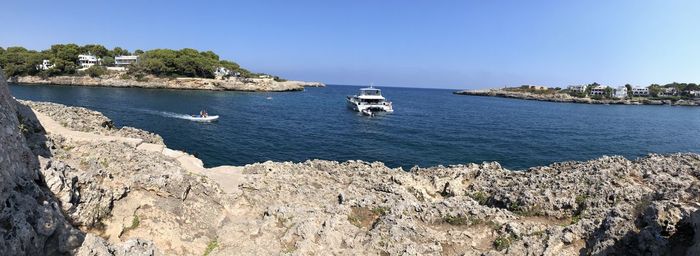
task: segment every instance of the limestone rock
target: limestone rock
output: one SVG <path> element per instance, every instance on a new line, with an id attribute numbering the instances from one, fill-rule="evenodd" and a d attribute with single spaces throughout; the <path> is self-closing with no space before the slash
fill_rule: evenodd
<path id="1" fill-rule="evenodd" d="M 78 131 L 89 132 L 104 135 L 116 136 L 143 139 L 146 143 L 163 144 L 163 140 L 159 135 L 155 134 L 131 127 L 123 127 L 119 128 L 115 127 L 113 121 L 99 112 L 80 107 L 71 107 L 59 104 L 46 102 L 20 101 L 21 103 L 54 119 L 59 121 L 61 125 L 72 130 Z"/>
<path id="2" fill-rule="evenodd" d="M 102 238 L 91 234 L 88 234 L 79 250 L 77 251 L 76 256 L 151 256 L 160 255 L 157 251 L 157 249 L 153 243 L 139 239 L 132 239 L 122 243 L 115 245 L 110 244 Z"/>
<path id="3" fill-rule="evenodd" d="M 326 254 L 349 255 L 600 255 L 622 254 L 643 255 L 697 255 L 699 249 L 700 173 L 700 154 L 650 155 L 633 161 L 613 155 L 583 162 L 565 162 L 518 171 L 505 169 L 495 162 L 410 169 L 390 168 L 379 162 L 347 161 L 263 162 L 236 168 L 203 168 L 195 157 L 152 144 L 136 146 L 114 141 L 68 140 L 57 134 L 46 135 L 40 124 L 33 121 L 31 112 L 2 96 L 0 116 L 0 139 L 9 146 L 0 148 L 0 201 L 0 231 L 7 238 L 0 246 L 4 254 L 153 255 L 203 255 L 309 255 Z M 116 132 L 101 114 L 54 104 L 24 102 L 69 127 L 91 133 L 114 136 Z M 196 168 L 187 168 L 179 159 L 191 159 Z M 131 133 L 146 136 L 147 132 L 136 130 Z M 222 188 L 223 184 L 237 188 Z"/>
<path id="4" fill-rule="evenodd" d="M 81 244 L 83 235 L 80 231 L 74 228 L 66 221 L 52 196 L 41 183 L 41 178 L 38 172 L 38 161 L 27 145 L 23 133 L 33 132 L 19 121 L 15 100 L 10 96 L 4 77 L 0 73 L 0 141 L 2 145 L 0 149 L 0 234 L 4 238 L 0 242 L 0 251 L 4 255 L 56 255 L 69 253 Z"/>
<path id="5" fill-rule="evenodd" d="M 245 91 L 263 91 L 267 92 L 282 91 L 303 91 L 305 87 L 324 87 L 325 84 L 317 82 L 291 81 L 276 81 L 272 78 L 231 78 L 222 80 L 218 79 L 196 78 L 162 78 L 154 76 L 147 76 L 141 79 L 123 78 L 119 73 L 113 73 L 96 78 L 85 76 L 55 76 L 44 78 L 37 76 L 23 76 L 10 78 L 7 82 L 26 84 L 62 85 L 81 86 L 94 86 L 117 87 L 127 88 L 127 87 L 150 88 L 184 89 L 189 90 L 222 90 Z"/>

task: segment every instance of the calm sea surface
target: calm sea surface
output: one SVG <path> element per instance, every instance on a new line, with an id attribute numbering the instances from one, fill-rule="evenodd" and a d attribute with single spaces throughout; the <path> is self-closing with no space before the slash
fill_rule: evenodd
<path id="1" fill-rule="evenodd" d="M 346 108 L 345 96 L 355 94 L 360 87 L 333 85 L 323 88 L 309 88 L 304 92 L 261 93 L 191 91 L 81 87 L 11 85 L 11 91 L 17 98 L 58 103 L 89 108 L 102 112 L 120 126 L 131 126 L 160 134 L 169 147 L 197 154 L 207 166 L 240 165 L 269 160 L 298 162 L 309 159 L 381 161 L 392 167 L 430 166 L 489 161 L 497 161 L 510 169 L 521 169 L 559 161 L 592 159 L 604 155 L 621 155 L 634 158 L 650 153 L 700 152 L 700 108 L 661 106 L 615 106 L 553 103 L 486 97 L 452 95 L 452 90 L 397 88 L 382 88 L 385 96 L 394 102 L 395 113 L 370 118 L 359 115 Z M 205 107 L 211 115 L 221 115 L 218 123 L 198 123 L 179 118 L 183 114 L 197 113 Z"/>

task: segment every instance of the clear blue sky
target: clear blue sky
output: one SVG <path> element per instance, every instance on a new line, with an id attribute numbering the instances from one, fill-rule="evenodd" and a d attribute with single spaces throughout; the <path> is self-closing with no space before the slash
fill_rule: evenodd
<path id="1" fill-rule="evenodd" d="M 32 49 L 44 49 L 55 43 L 98 43 L 109 47 L 120 46 L 130 50 L 160 48 L 193 48 L 213 51 L 254 71 L 276 74 L 290 79 L 315 80 L 338 84 L 369 84 L 392 86 L 454 88 L 479 88 L 526 84 L 542 84 L 556 86 L 594 82 L 613 85 L 679 82 L 700 82 L 700 0 L 638 1 L 372 1 L 129 1 L 23 1 L 2 1 L 0 47 L 23 46 Z"/>

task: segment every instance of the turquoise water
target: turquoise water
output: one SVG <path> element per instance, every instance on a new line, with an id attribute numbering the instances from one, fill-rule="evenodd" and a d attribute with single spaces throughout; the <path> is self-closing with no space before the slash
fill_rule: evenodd
<path id="1" fill-rule="evenodd" d="M 510 169 L 519 169 L 561 161 L 590 159 L 606 155 L 622 155 L 635 158 L 649 153 L 700 152 L 700 108 L 661 106 L 636 106 L 567 104 L 484 97 L 452 95 L 450 90 L 383 87 L 385 96 L 394 102 L 395 113 L 369 118 L 347 110 L 344 96 L 355 94 L 360 87 L 333 85 L 323 88 L 309 88 L 303 92 L 261 93 L 160 90 L 147 89 L 11 85 L 11 90 L 17 98 L 53 102 L 93 109 L 104 113 L 118 125 L 132 126 L 160 134 L 169 147 L 193 153 L 202 159 L 206 166 L 241 165 L 268 160 L 297 162 L 309 159 L 381 161 L 392 167 L 432 166 L 487 161 L 497 161 Z M 204 107 L 212 115 L 221 115 L 218 123 L 198 123 L 182 119 L 181 115 L 198 113 Z"/>

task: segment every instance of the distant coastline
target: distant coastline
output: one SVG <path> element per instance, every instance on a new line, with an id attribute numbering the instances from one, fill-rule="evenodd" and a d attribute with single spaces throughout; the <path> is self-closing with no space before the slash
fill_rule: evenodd
<path id="1" fill-rule="evenodd" d="M 48 49 L 40 51 L 30 50 L 17 46 L 4 49 L 0 47 L 0 65 L 8 78 L 6 82 L 24 84 L 86 86 L 156 88 L 196 90 L 215 90 L 275 92 L 280 91 L 303 91 L 305 87 L 324 87 L 323 83 L 315 82 L 289 81 L 274 75 L 252 72 L 232 61 L 220 59 L 218 55 L 210 51 L 200 51 L 188 48 L 177 50 L 168 49 L 136 50 L 132 52 L 120 47 L 109 49 L 101 45 L 91 44 L 81 46 L 74 44 L 55 44 Z"/>
<path id="2" fill-rule="evenodd" d="M 459 95 L 482 96 L 508 98 L 528 100 L 545 101 L 549 102 L 570 103 L 595 104 L 614 105 L 662 105 L 685 106 L 700 106 L 700 98 L 696 98 L 682 99 L 678 98 L 656 99 L 642 97 L 638 97 L 623 99 L 604 99 L 606 98 L 597 99 L 589 97 L 575 97 L 568 94 L 556 92 L 554 93 L 538 93 L 523 91 L 512 91 L 500 89 L 489 89 L 485 90 L 465 90 L 453 92 L 453 93 Z"/>
<path id="3" fill-rule="evenodd" d="M 101 77 L 79 76 L 52 76 L 48 77 L 32 76 L 16 76 L 8 78 L 7 82 L 11 83 L 33 85 L 52 85 L 85 86 L 116 87 L 127 88 L 170 89 L 193 90 L 230 91 L 269 92 L 298 91 L 303 91 L 305 87 L 325 87 L 325 84 L 318 82 L 292 81 L 277 81 L 272 78 L 239 78 L 233 77 L 225 79 L 195 78 L 164 78 L 153 76 L 147 76 L 138 79 L 130 77 L 126 78 L 115 75 L 104 75 Z"/>

